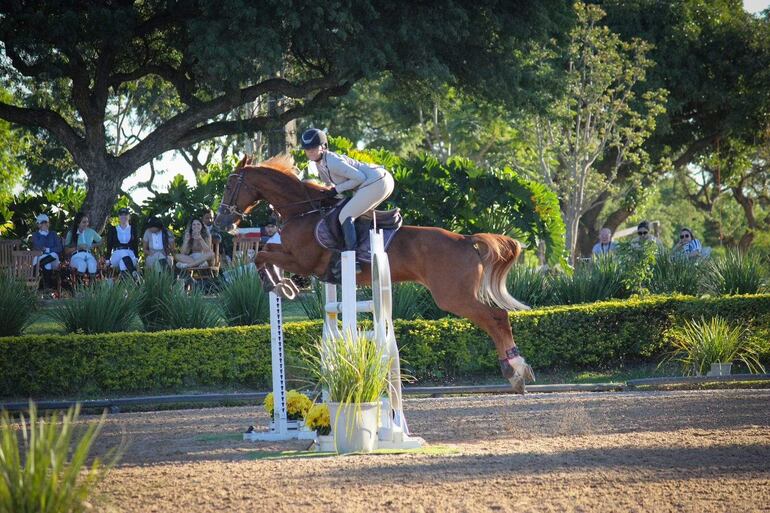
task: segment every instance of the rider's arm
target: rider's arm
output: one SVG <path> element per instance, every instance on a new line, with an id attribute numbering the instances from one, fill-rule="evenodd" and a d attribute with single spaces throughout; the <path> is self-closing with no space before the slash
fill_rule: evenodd
<path id="1" fill-rule="evenodd" d="M 366 180 L 366 176 L 360 171 L 346 162 L 341 158 L 335 155 L 328 154 L 326 162 L 331 174 L 332 173 L 337 177 L 344 177 L 345 180 L 335 185 L 335 189 L 339 192 L 355 189 L 359 186 Z"/>

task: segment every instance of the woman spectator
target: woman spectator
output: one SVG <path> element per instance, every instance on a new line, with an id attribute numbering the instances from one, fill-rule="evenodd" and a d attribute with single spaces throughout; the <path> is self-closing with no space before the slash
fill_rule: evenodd
<path id="1" fill-rule="evenodd" d="M 101 245 L 102 239 L 93 229 L 89 228 L 89 217 L 83 213 L 78 213 L 75 217 L 71 230 L 67 234 L 65 242 L 65 253 L 71 255 L 70 260 L 70 267 L 77 272 L 76 278 L 82 278 L 87 271 L 91 282 L 95 279 L 97 270 L 97 261 L 92 253 L 92 249 Z"/>
<path id="2" fill-rule="evenodd" d="M 175 243 L 173 234 L 164 226 L 160 218 L 154 216 L 148 219 L 147 227 L 143 236 L 143 249 L 145 257 L 145 268 L 154 268 L 157 266 L 171 268 L 173 264 L 173 252 L 175 248 Z"/>
<path id="3" fill-rule="evenodd" d="M 185 231 L 183 242 L 180 252 L 176 256 L 176 264 L 177 268 L 182 269 L 207 265 L 214 259 L 215 255 L 212 249 L 212 244 L 211 237 L 208 231 L 199 219 L 193 219 Z"/>
<path id="4" fill-rule="evenodd" d="M 692 231 L 688 228 L 682 228 L 680 231 L 680 239 L 676 244 L 673 249 L 674 254 L 678 254 L 686 256 L 689 258 L 699 257 L 701 255 L 702 245 L 700 241 L 694 237 Z"/>
<path id="5" fill-rule="evenodd" d="M 53 278 L 53 271 L 59 269 L 60 265 L 60 257 L 63 253 L 63 247 L 61 239 L 56 233 L 49 231 L 49 217 L 45 214 L 39 214 L 36 219 L 39 230 L 32 234 L 31 244 L 33 250 L 41 251 L 42 255 L 36 258 L 34 264 L 39 266 L 43 279 L 43 284 L 46 289 L 54 289 L 56 288 Z"/>
<path id="6" fill-rule="evenodd" d="M 117 226 L 109 226 L 107 236 L 107 246 L 110 257 L 109 264 L 113 269 L 117 269 L 122 273 L 129 272 L 134 280 L 138 280 L 139 276 L 137 271 L 138 253 L 138 237 L 135 227 L 129 223 L 130 212 L 128 208 L 122 208 L 118 211 L 119 223 Z"/>

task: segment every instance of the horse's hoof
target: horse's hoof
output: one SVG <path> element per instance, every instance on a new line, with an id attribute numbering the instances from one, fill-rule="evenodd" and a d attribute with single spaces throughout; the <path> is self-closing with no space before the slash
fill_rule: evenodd
<path id="1" fill-rule="evenodd" d="M 522 372 L 523 377 L 526 382 L 527 383 L 531 383 L 536 381 L 536 379 L 533 370 L 531 366 L 527 364 L 525 364 L 525 368 Z"/>
<path id="2" fill-rule="evenodd" d="M 520 374 L 516 374 L 510 378 L 509 377 L 509 381 L 512 387 L 514 393 L 518 394 L 522 394 L 522 395 L 526 393 L 525 384 L 525 380 Z"/>

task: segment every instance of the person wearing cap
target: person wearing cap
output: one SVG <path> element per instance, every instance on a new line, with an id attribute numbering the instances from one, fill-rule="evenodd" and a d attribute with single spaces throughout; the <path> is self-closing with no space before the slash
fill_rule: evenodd
<path id="1" fill-rule="evenodd" d="M 139 239 L 134 225 L 130 224 L 129 220 L 130 216 L 130 210 L 124 207 L 119 209 L 118 213 L 119 225 L 109 225 L 106 237 L 107 241 L 107 248 L 110 255 L 109 264 L 113 269 L 118 270 L 122 273 L 129 273 L 136 280 L 140 279 L 137 271 L 138 255 L 138 243 Z"/>
<path id="2" fill-rule="evenodd" d="M 50 289 L 56 288 L 53 278 L 53 271 L 59 269 L 60 265 L 60 256 L 63 252 L 63 247 L 61 239 L 57 234 L 49 230 L 49 217 L 45 214 L 39 214 L 36 219 L 38 230 L 32 234 L 31 244 L 33 250 L 41 251 L 42 255 L 35 258 L 32 265 L 38 265 L 42 275 L 45 288 Z"/>
<path id="3" fill-rule="evenodd" d="M 307 157 L 317 171 L 320 180 L 331 187 L 328 192 L 329 197 L 336 197 L 341 193 L 349 191 L 354 194 L 340 212 L 338 219 L 341 225 L 345 241 L 345 250 L 355 250 L 357 243 L 357 236 L 354 224 L 356 218 L 375 208 L 390 196 L 394 189 L 394 180 L 391 174 L 381 166 L 360 162 L 347 156 L 330 151 L 326 134 L 318 129 L 312 128 L 305 131 L 301 136 L 301 146 L 305 151 Z"/>
<path id="4" fill-rule="evenodd" d="M 92 252 L 93 248 L 101 245 L 102 239 L 95 230 L 89 227 L 89 219 L 87 215 L 81 212 L 76 215 L 71 228 L 67 233 L 65 241 L 65 253 L 71 255 L 70 260 L 70 267 L 77 272 L 76 278 L 82 278 L 87 271 L 90 278 L 90 283 L 92 283 L 96 277 L 97 267 L 97 261 Z"/>
<path id="5" fill-rule="evenodd" d="M 260 248 L 267 244 L 281 244 L 280 234 L 277 228 L 276 222 L 274 218 L 268 218 L 266 224 L 261 228 Z"/>
<path id="6" fill-rule="evenodd" d="M 173 265 L 173 255 L 175 248 L 175 242 L 173 233 L 166 229 L 161 219 L 157 216 L 153 216 L 148 219 L 145 231 L 143 235 L 143 249 L 145 257 L 144 265 L 146 270 L 148 268 L 152 269 L 158 267 L 172 269 Z"/>

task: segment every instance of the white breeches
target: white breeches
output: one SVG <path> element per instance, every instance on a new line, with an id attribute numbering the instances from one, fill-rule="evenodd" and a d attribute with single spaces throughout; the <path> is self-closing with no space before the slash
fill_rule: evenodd
<path id="1" fill-rule="evenodd" d="M 163 252 L 158 252 L 156 253 L 152 253 L 146 256 L 145 261 L 145 268 L 152 269 L 159 265 L 163 265 L 167 263 L 169 265 L 173 265 L 173 259 L 169 256 L 168 258 Z"/>
<path id="2" fill-rule="evenodd" d="M 109 261 L 111 266 L 116 269 L 118 268 L 122 272 L 128 271 L 123 260 L 124 257 L 129 257 L 133 261 L 135 269 L 137 264 L 138 260 L 132 249 L 117 249 L 113 251 Z"/>
<path id="3" fill-rule="evenodd" d="M 97 269 L 97 262 L 95 258 L 91 253 L 85 252 L 80 252 L 73 254 L 70 260 L 70 267 L 75 268 L 80 273 L 88 272 L 90 274 L 95 274 Z"/>
<path id="4" fill-rule="evenodd" d="M 60 262 L 58 254 L 54 252 L 49 253 L 40 255 L 41 256 L 33 258 L 33 266 L 37 265 L 38 261 L 48 256 L 54 257 L 56 260 L 52 261 L 43 267 L 47 270 L 57 270 L 60 266 Z"/>
<path id="5" fill-rule="evenodd" d="M 365 213 L 375 208 L 386 199 L 390 196 L 394 189 L 394 181 L 391 173 L 386 173 L 382 179 L 362 187 L 355 191 L 353 196 L 348 203 L 344 206 L 339 215 L 339 221 L 341 224 L 349 217 L 355 219 Z"/>

